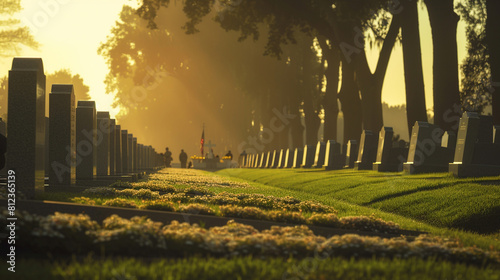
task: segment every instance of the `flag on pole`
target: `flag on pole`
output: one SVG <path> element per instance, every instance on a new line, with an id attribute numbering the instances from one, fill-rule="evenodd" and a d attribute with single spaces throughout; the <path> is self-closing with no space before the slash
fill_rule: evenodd
<path id="1" fill-rule="evenodd" d="M 200 144 L 201 156 L 202 158 L 204 155 L 204 124 L 203 126 L 203 130 L 202 132 Z"/>

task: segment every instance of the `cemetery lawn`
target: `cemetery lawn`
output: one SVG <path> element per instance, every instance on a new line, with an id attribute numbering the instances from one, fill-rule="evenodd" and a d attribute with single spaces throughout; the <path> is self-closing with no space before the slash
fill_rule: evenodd
<path id="1" fill-rule="evenodd" d="M 34 260 L 23 261 L 19 263 L 16 273 L 17 279 L 35 279 L 39 280 L 50 279 L 78 280 L 83 279 L 194 279 L 202 280 L 253 279 L 279 280 L 286 279 L 329 279 L 333 280 L 390 279 L 420 280 L 433 279 L 467 279 L 498 280 L 498 270 L 491 268 L 482 268 L 443 261 L 412 259 L 377 259 L 313 258 L 297 259 L 269 258 L 265 259 L 249 257 L 223 258 L 196 258 L 148 260 L 133 258 L 105 259 L 88 257 L 82 260 L 76 259 L 68 261 L 42 262 Z M 3 268 L 0 272 L 0 279 L 12 279 L 12 273 Z"/>
<path id="2" fill-rule="evenodd" d="M 500 178 L 456 179 L 445 174 L 415 175 L 361 171 L 326 171 L 319 169 L 304 170 L 228 169 L 214 173 L 197 170 L 165 169 L 137 183 L 117 183 L 111 188 L 74 188 L 70 191 L 51 190 L 36 199 L 190 213 L 245 218 L 242 214 L 258 219 L 289 223 L 289 227 L 258 231 L 248 225 L 230 223 L 222 227 L 209 227 L 176 223 L 168 224 L 155 223 L 145 218 L 122 219 L 114 216 L 99 224 L 88 217 L 65 214 L 36 218 L 20 217 L 19 221 L 30 221 L 20 228 L 37 228 L 36 235 L 45 238 L 45 242 L 36 242 L 37 239 L 23 239 L 30 251 L 51 252 L 48 256 L 26 254 L 18 258 L 16 276 L 26 279 L 234 279 L 350 279 L 500 279 L 500 234 L 498 222 L 500 199 Z M 328 237 L 316 236 L 303 224 L 317 224 L 335 227 L 354 226 L 354 230 L 366 230 L 380 233 L 391 232 L 399 225 L 399 229 L 422 231 L 431 234 L 417 237 L 388 239 L 350 235 Z M 1 269 L 0 279 L 10 276 L 6 269 Z"/>
<path id="3" fill-rule="evenodd" d="M 469 178 L 463 179 L 456 178 L 446 173 L 411 175 L 400 173 L 382 173 L 371 171 L 343 170 L 327 171 L 322 169 L 227 169 L 216 172 L 217 174 L 260 184 L 260 188 L 268 193 L 279 196 L 288 195 L 305 200 L 315 200 L 330 206 L 337 210 L 339 216 L 366 215 L 373 213 L 384 220 L 396 222 L 404 229 L 424 231 L 441 236 L 458 237 L 466 244 L 486 248 L 490 247 L 500 250 L 500 177 Z"/>

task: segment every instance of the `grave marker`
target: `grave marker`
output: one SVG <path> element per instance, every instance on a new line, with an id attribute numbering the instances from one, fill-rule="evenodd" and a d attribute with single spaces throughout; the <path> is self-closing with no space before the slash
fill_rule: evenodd
<path id="1" fill-rule="evenodd" d="M 286 153 L 285 160 L 283 168 L 292 168 L 294 159 L 294 151 L 296 150 L 288 149 L 287 149 Z"/>
<path id="2" fill-rule="evenodd" d="M 97 144 L 97 164 L 96 162 L 97 170 L 97 176 L 106 176 L 110 175 L 110 154 L 109 150 L 110 144 L 109 145 L 110 138 L 109 133 L 110 135 L 110 129 L 111 125 L 109 112 L 97 112 L 97 133 L 101 135 L 100 140 Z"/>
<path id="3" fill-rule="evenodd" d="M 373 163 L 376 159 L 377 153 L 378 138 L 375 136 L 371 130 L 363 130 L 361 137 L 357 161 L 355 163 L 355 169 L 360 170 L 373 170 Z"/>
<path id="4" fill-rule="evenodd" d="M 316 150 L 316 147 L 312 145 L 305 145 L 303 154 L 303 158 L 301 168 L 310 168 L 312 167 L 314 163 L 314 159 Z"/>
<path id="5" fill-rule="evenodd" d="M 324 167 L 323 166 L 325 162 L 326 145 L 324 142 L 320 141 L 317 144 L 315 151 L 315 156 L 314 160 L 313 167 L 318 168 Z"/>
<path id="6" fill-rule="evenodd" d="M 123 169 L 122 164 L 123 160 L 122 141 L 122 136 L 121 125 L 115 125 L 115 164 L 116 162 L 115 169 L 115 174 L 119 175 L 123 173 Z"/>
<path id="7" fill-rule="evenodd" d="M 494 176 L 500 175 L 500 144 L 494 142 L 493 135 L 493 121 L 491 116 L 480 116 L 476 113 L 472 112 L 464 112 L 460 120 L 460 124 L 457 137 L 457 141 L 454 158 L 454 162 L 449 164 L 449 172 L 458 177 L 471 177 Z"/>
<path id="8" fill-rule="evenodd" d="M 448 170 L 448 166 L 453 160 L 453 155 L 455 139 L 454 133 L 450 132 L 443 134 L 443 130 L 438 126 L 424 122 L 417 122 L 413 125 L 407 162 L 403 164 L 404 171 L 411 174 L 437 172 L 445 172 Z"/>
<path id="9" fill-rule="evenodd" d="M 357 160 L 359 148 L 358 143 L 356 140 L 349 140 L 346 147 L 346 151 L 345 156 L 346 154 L 345 166 L 343 167 L 348 168 L 354 168 L 355 162 Z"/>
<path id="10" fill-rule="evenodd" d="M 63 185 L 68 186 L 74 184 L 76 179 L 76 118 L 75 97 L 73 85 L 54 84 L 49 95 L 49 112 L 50 116 L 49 123 L 49 151 L 48 157 L 49 159 L 49 186 Z"/>
<path id="11" fill-rule="evenodd" d="M 92 180 L 96 174 L 97 151 L 96 146 L 97 140 L 97 136 L 96 132 L 97 130 L 96 107 L 94 101 L 78 101 L 78 105 L 76 109 L 76 149 L 77 155 L 76 178 L 77 180 Z"/>
<path id="12" fill-rule="evenodd" d="M 110 161 L 110 165 L 109 163 L 110 169 L 110 175 L 114 175 L 117 174 L 116 169 L 116 120 L 114 119 L 110 119 L 110 127 L 109 140 L 110 146 L 109 144 Z"/>
<path id="13" fill-rule="evenodd" d="M 325 150 L 325 155 L 324 166 L 325 170 L 333 170 L 342 169 L 344 164 L 345 160 L 343 160 L 343 156 L 341 154 L 341 145 L 335 141 L 333 140 L 329 140 L 326 144 Z"/>
<path id="14" fill-rule="evenodd" d="M 292 168 L 300 168 L 303 161 L 303 158 L 304 152 L 302 148 L 296 148 L 294 152 L 294 156 Z"/>
<path id="15" fill-rule="evenodd" d="M 9 72 L 8 89 L 8 104 L 7 143 L 8 147 L 7 158 L 7 168 L 15 171 L 17 190 L 21 192 L 28 198 L 33 198 L 37 192 L 43 192 L 44 188 L 45 158 L 45 100 L 46 78 L 44 72 L 42 59 L 38 58 L 13 58 L 12 68 Z"/>
<path id="16" fill-rule="evenodd" d="M 122 159 L 121 163 L 122 171 L 123 174 L 127 174 L 130 173 L 129 164 L 129 157 L 128 138 L 128 130 L 121 130 L 121 135 Z"/>

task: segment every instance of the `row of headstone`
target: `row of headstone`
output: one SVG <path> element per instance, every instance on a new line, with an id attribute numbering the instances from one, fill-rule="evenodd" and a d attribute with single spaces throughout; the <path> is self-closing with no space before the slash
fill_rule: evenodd
<path id="1" fill-rule="evenodd" d="M 35 193 L 44 191 L 45 173 L 49 175 L 49 186 L 61 185 L 69 186 L 79 181 L 83 182 L 99 179 L 123 179 L 123 175 L 156 168 L 162 165 L 161 155 L 155 152 L 154 147 L 136 143 L 138 139 L 116 124 L 115 120 L 110 118 L 109 112 L 97 112 L 95 101 L 78 101 L 76 107 L 73 85 L 53 85 L 49 97 L 49 118 L 45 118 L 45 78 L 42 59 L 38 58 L 14 58 L 12 68 L 9 72 L 7 137 L 7 169 L 15 171 L 17 188 L 28 198 L 34 197 Z"/>
<path id="2" fill-rule="evenodd" d="M 469 177 L 496 176 L 500 175 L 500 126 L 493 126 L 492 116 L 482 116 L 472 112 L 465 112 L 460 120 L 458 135 L 451 131 L 444 131 L 438 126 L 424 122 L 416 122 L 412 129 L 412 133 L 409 148 L 404 141 L 393 142 L 394 133 L 391 127 L 382 127 L 378 137 L 369 129 L 362 132 L 360 144 L 353 140 L 349 141 L 344 147 L 332 140 L 326 143 L 320 142 L 315 146 L 307 145 L 302 149 L 280 151 L 279 155 L 285 154 L 285 160 L 281 156 L 278 164 L 274 161 L 277 151 L 261 154 L 262 159 L 259 165 L 244 165 L 244 167 L 279 168 L 316 168 L 323 167 L 327 170 L 347 168 L 354 168 L 358 170 L 373 170 L 383 172 L 393 172 L 404 171 L 410 174 L 440 172 L 449 172 L 458 177 Z M 248 155 L 250 159 L 253 155 Z"/>

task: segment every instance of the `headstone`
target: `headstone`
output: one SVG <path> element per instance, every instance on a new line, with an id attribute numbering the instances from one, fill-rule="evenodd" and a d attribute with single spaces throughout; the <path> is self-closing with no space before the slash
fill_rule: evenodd
<path id="1" fill-rule="evenodd" d="M 312 145 L 305 145 L 303 154 L 303 158 L 301 168 L 311 168 L 313 165 L 316 152 L 316 147 Z"/>
<path id="2" fill-rule="evenodd" d="M 7 171 L 5 167 L 6 165 L 6 156 L 5 154 L 7 150 L 7 140 L 6 136 L 7 124 L 0 117 L 0 175 L 5 176 L 7 175 Z"/>
<path id="3" fill-rule="evenodd" d="M 114 119 L 110 119 L 110 127 L 109 140 L 110 146 L 109 144 L 110 162 L 109 164 L 110 168 L 110 175 L 114 175 L 117 174 L 116 169 L 116 120 Z"/>
<path id="4" fill-rule="evenodd" d="M 9 72 L 8 89 L 8 103 L 7 144 L 8 148 L 7 157 L 7 169 L 15 171 L 17 191 L 21 192 L 28 198 L 33 198 L 36 193 L 43 192 L 44 188 L 45 158 L 45 98 L 46 80 L 44 72 L 42 59 L 38 58 L 13 58 L 12 68 Z"/>
<path id="5" fill-rule="evenodd" d="M 325 170 L 335 170 L 342 169 L 344 165 L 345 160 L 341 154 L 341 145 L 335 141 L 333 140 L 329 140 L 326 144 L 326 150 L 325 155 L 324 166 Z"/>
<path id="6" fill-rule="evenodd" d="M 349 140 L 346 147 L 345 157 L 346 155 L 345 166 L 343 167 L 348 168 L 354 168 L 355 162 L 357 160 L 359 148 L 358 146 L 358 142 L 355 140 Z"/>
<path id="7" fill-rule="evenodd" d="M 373 170 L 381 172 L 398 172 L 403 170 L 403 163 L 407 161 L 408 150 L 405 146 L 405 142 L 403 141 L 400 143 L 393 143 L 393 137 L 394 135 L 392 127 L 383 127 L 379 134 L 379 138 L 377 154 L 376 162 L 373 165 Z"/>
<path id="8" fill-rule="evenodd" d="M 500 144 L 500 126 L 495 125 L 493 128 L 493 143 L 498 144 Z"/>
<path id="9" fill-rule="evenodd" d="M 149 160 L 149 146 L 144 146 L 144 156 L 145 168 L 146 170 L 150 170 L 151 168 Z"/>
<path id="10" fill-rule="evenodd" d="M 267 154 L 268 153 L 262 152 L 260 158 L 259 168 L 264 168 L 267 162 Z"/>
<path id="11" fill-rule="evenodd" d="M 49 151 L 48 155 L 49 161 L 49 186 L 54 186 L 59 185 L 68 186 L 75 183 L 76 175 L 76 118 L 75 97 L 73 85 L 53 84 L 49 99 L 49 111 L 50 117 L 49 122 Z"/>
<path id="12" fill-rule="evenodd" d="M 460 124 L 457 137 L 457 141 L 454 158 L 454 162 L 449 164 L 449 172 L 458 177 L 471 177 L 494 176 L 500 175 L 500 144 L 496 143 L 496 138 L 494 141 L 494 134 L 493 121 L 491 116 L 480 116 L 476 113 L 472 112 L 464 112 L 460 120 Z"/>
<path id="13" fill-rule="evenodd" d="M 286 151 L 283 149 L 281 149 L 279 153 L 279 156 L 278 165 L 275 167 L 279 168 L 283 168 L 284 166 L 286 154 L 285 155 Z"/>
<path id="14" fill-rule="evenodd" d="M 373 162 L 375 162 L 377 154 L 377 149 L 378 139 L 371 130 L 363 130 L 361 137 L 357 161 L 355 163 L 355 169 L 360 170 L 373 170 Z"/>
<path id="15" fill-rule="evenodd" d="M 271 166 L 270 164 L 269 168 L 276 168 L 278 164 L 279 158 L 279 156 L 278 151 L 274 150 L 272 153 L 272 157 Z"/>
<path id="16" fill-rule="evenodd" d="M 138 144 L 138 170 L 141 171 L 144 169 L 143 162 L 143 144 Z"/>
<path id="17" fill-rule="evenodd" d="M 122 168 L 122 172 L 123 174 L 127 174 L 130 173 L 129 164 L 129 157 L 128 138 L 128 130 L 121 130 L 121 134 L 122 146 L 121 144 L 122 150 L 122 163 L 121 161 Z"/>
<path id="18" fill-rule="evenodd" d="M 264 168 L 268 168 L 271 167 L 272 163 L 272 159 L 273 155 L 270 150 L 267 154 L 266 160 L 266 164 L 265 164 Z"/>
<path id="19" fill-rule="evenodd" d="M 317 144 L 316 148 L 315 157 L 313 165 L 313 167 L 318 168 L 324 167 L 323 166 L 325 162 L 326 145 L 324 142 L 320 141 Z"/>
<path id="20" fill-rule="evenodd" d="M 301 148 L 296 148 L 294 152 L 294 155 L 292 168 L 300 168 L 303 161 L 304 150 Z"/>
<path id="21" fill-rule="evenodd" d="M 101 141 L 97 142 L 97 176 L 106 176 L 110 175 L 110 154 L 109 150 L 110 144 L 109 143 L 110 138 L 109 133 L 110 135 L 110 129 L 111 125 L 109 112 L 97 112 L 97 132 Z"/>
<path id="22" fill-rule="evenodd" d="M 78 101 L 78 105 L 76 109 L 76 148 L 77 154 L 76 177 L 77 180 L 92 180 L 96 174 L 97 148 L 96 150 L 97 137 L 96 130 L 97 130 L 96 107 L 94 101 Z"/>
<path id="23" fill-rule="evenodd" d="M 122 159 L 123 155 L 122 146 L 122 136 L 121 125 L 115 125 L 115 174 L 118 175 L 123 173 L 123 169 L 122 164 L 123 160 Z"/>
<path id="24" fill-rule="evenodd" d="M 283 168 L 292 168 L 294 159 L 294 151 L 296 150 L 288 149 L 287 148 L 285 159 Z"/>
<path id="25" fill-rule="evenodd" d="M 137 168 L 138 162 L 138 158 L 137 143 L 137 139 L 138 138 L 134 137 L 132 139 L 132 148 L 133 160 L 133 164 L 132 171 L 134 172 L 138 172 L 138 166 Z"/>
<path id="26" fill-rule="evenodd" d="M 438 126 L 424 122 L 417 122 L 413 125 L 407 162 L 403 166 L 405 172 L 412 174 L 438 172 L 445 172 L 448 170 L 448 166 L 453 160 L 453 153 L 456 140 L 453 132 L 445 132 L 443 135 L 443 130 Z"/>
<path id="27" fill-rule="evenodd" d="M 457 135 L 452 131 L 445 131 L 442 137 L 441 146 L 441 147 L 446 148 L 448 148 L 451 152 L 451 159 L 453 159 L 454 154 L 456 145 Z"/>
<path id="28" fill-rule="evenodd" d="M 44 139 L 45 147 L 45 155 L 44 157 L 45 161 L 44 165 L 45 169 L 45 182 L 47 181 L 49 174 L 50 170 L 49 155 L 49 140 L 50 122 L 49 117 L 45 117 L 45 141 Z"/>
<path id="29" fill-rule="evenodd" d="M 128 171 L 129 173 L 133 173 L 134 172 L 133 167 L 133 146 L 133 134 L 129 133 L 127 136 L 128 159 Z"/>

